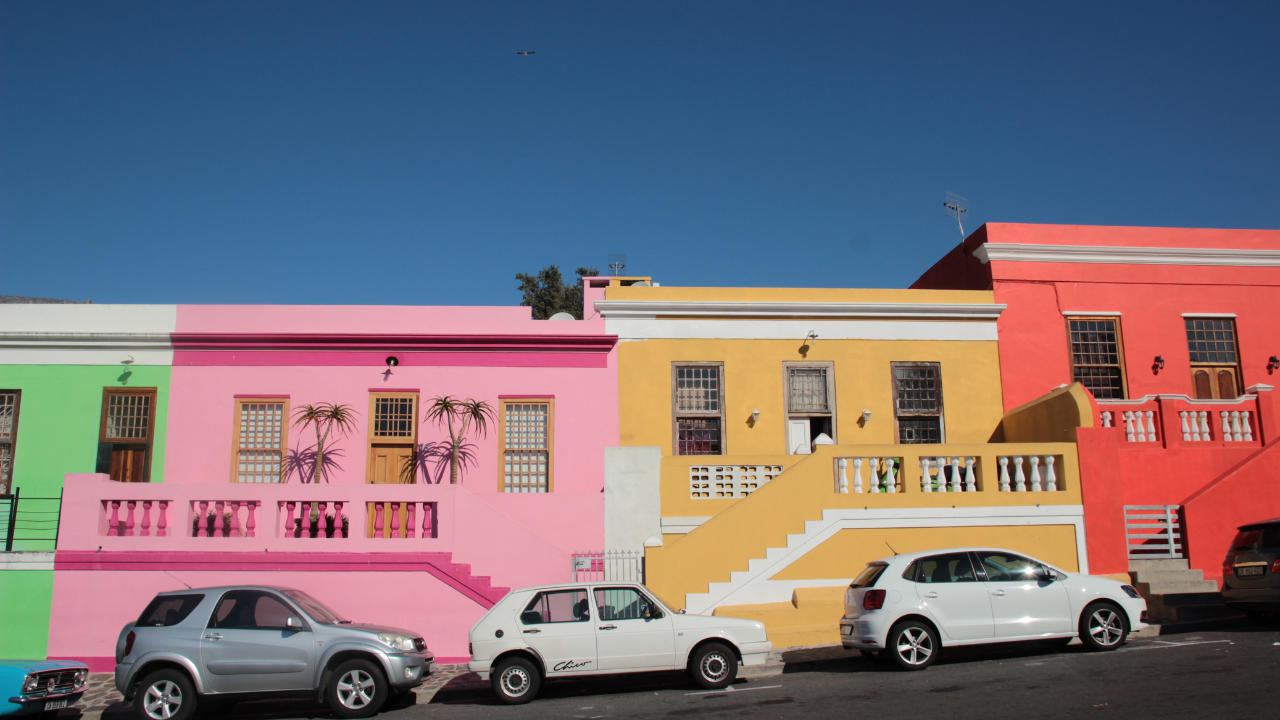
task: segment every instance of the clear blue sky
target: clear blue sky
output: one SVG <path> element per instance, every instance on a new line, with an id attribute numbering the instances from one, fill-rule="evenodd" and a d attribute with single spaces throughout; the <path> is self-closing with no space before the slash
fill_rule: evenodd
<path id="1" fill-rule="evenodd" d="M 1280 228 L 1280 3 L 865 3 L 23 2 L 0 3 L 0 293 L 113 302 L 441 304 L 517 304 L 514 275 L 550 264 L 604 266 L 609 252 L 628 254 L 630 271 L 672 285 L 904 287 L 960 238 L 940 209 L 945 190 L 969 197 L 973 224 L 982 221 L 1258 228 Z"/>

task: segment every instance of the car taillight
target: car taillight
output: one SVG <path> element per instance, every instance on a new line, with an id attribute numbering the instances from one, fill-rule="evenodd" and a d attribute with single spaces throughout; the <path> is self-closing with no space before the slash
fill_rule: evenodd
<path id="1" fill-rule="evenodd" d="M 1223 573 L 1226 574 L 1232 573 L 1234 569 L 1232 562 L 1232 556 L 1228 555 L 1224 560 L 1222 566 Z"/>
<path id="2" fill-rule="evenodd" d="M 131 631 L 127 634 L 124 652 L 122 658 L 127 657 L 131 654 L 136 637 L 135 632 Z"/>
<path id="3" fill-rule="evenodd" d="M 886 595 L 886 591 L 881 589 L 873 589 L 865 592 L 863 596 L 863 600 L 862 604 L 864 609 L 869 610 L 873 610 L 882 608 Z"/>
<path id="4" fill-rule="evenodd" d="M 1280 559 L 1276 559 L 1278 560 L 1274 561 L 1271 567 L 1271 573 L 1280 573 Z"/>
<path id="5" fill-rule="evenodd" d="M 468 647 L 468 654 L 473 656 L 474 655 L 473 648 L 473 644 L 469 642 Z"/>

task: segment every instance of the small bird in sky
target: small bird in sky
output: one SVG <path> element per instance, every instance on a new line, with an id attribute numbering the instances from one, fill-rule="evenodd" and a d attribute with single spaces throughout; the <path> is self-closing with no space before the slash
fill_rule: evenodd
<path id="1" fill-rule="evenodd" d="M 518 51 L 517 54 L 520 55 L 532 55 L 536 53 L 536 51 Z"/>

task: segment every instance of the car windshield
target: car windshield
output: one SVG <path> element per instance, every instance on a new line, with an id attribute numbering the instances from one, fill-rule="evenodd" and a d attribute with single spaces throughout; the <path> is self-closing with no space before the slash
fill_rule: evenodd
<path id="1" fill-rule="evenodd" d="M 316 599 L 301 591 L 290 589 L 285 589 L 280 591 L 297 604 L 315 621 L 322 624 L 348 624 L 352 621 L 347 620 L 337 613 Z"/>
<path id="2" fill-rule="evenodd" d="M 863 588 L 873 586 L 878 578 L 883 572 L 887 566 L 882 564 L 874 564 L 867 566 L 857 578 L 853 582 L 850 587 L 857 588 Z"/>
<path id="3" fill-rule="evenodd" d="M 1280 548 L 1280 525 L 1265 525 L 1252 527 L 1240 530 L 1232 543 L 1232 550 L 1238 551 L 1249 550 L 1259 551 L 1264 549 Z"/>

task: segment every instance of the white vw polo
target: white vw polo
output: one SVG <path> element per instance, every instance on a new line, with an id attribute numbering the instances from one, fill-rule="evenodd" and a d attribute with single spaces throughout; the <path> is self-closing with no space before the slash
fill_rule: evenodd
<path id="1" fill-rule="evenodd" d="M 738 664 L 763 665 L 771 648 L 763 622 L 671 612 L 640 584 L 599 582 L 532 587 L 512 591 L 475 624 L 469 633 L 471 661 L 468 668 L 490 682 L 499 699 L 508 705 L 528 702 L 536 696 L 543 680 L 577 676 L 685 669 L 705 689 L 720 689 L 735 681 Z"/>
<path id="2" fill-rule="evenodd" d="M 1002 549 L 980 548 L 956 548 L 896 555 L 869 563 L 845 593 L 845 613 L 840 623 L 842 645 L 874 659 L 887 658 L 903 669 L 921 670 L 933 663 L 942 647 L 1031 640 L 1064 645 L 1077 636 L 1088 650 L 1113 650 L 1123 644 L 1129 632 L 1147 627 L 1146 602 L 1133 587 L 1116 580 L 1062 571 L 1036 559 Z"/>

